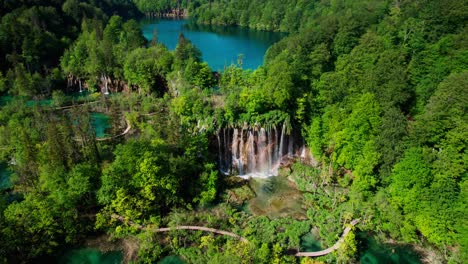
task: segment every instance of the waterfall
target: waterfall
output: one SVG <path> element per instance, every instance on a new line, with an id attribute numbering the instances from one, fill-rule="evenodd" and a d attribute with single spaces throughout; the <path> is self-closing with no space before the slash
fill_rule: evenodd
<path id="1" fill-rule="evenodd" d="M 237 129 L 234 129 L 232 143 L 231 147 L 232 159 L 232 164 L 233 162 L 235 167 L 236 166 L 237 167 L 239 172 L 242 171 L 238 168 L 240 167 L 239 164 L 240 163 L 239 160 L 237 153 L 238 153 L 238 148 L 237 133 L 238 135 Z"/>
<path id="2" fill-rule="evenodd" d="M 300 153 L 301 160 L 304 160 L 306 157 L 306 146 L 302 146 L 301 149 L 301 155 Z"/>
<path id="3" fill-rule="evenodd" d="M 244 160 L 245 154 L 244 137 L 244 129 L 241 129 L 240 140 L 239 150 L 239 154 L 238 161 L 239 159 L 238 166 L 238 171 L 240 175 L 243 175 L 244 173 Z"/>
<path id="4" fill-rule="evenodd" d="M 218 149 L 219 163 L 219 167 L 222 172 L 226 171 L 225 170 L 222 159 L 221 143 L 220 134 L 220 129 L 218 129 L 217 132 Z"/>
<path id="5" fill-rule="evenodd" d="M 288 157 L 291 158 L 293 157 L 293 135 L 291 134 L 289 135 L 288 146 Z"/>
<path id="6" fill-rule="evenodd" d="M 216 133 L 218 146 L 219 164 L 220 171 L 225 174 L 236 174 L 243 178 L 256 177 L 267 177 L 277 175 L 279 167 L 280 167 L 284 158 L 285 161 L 293 158 L 297 155 L 301 155 L 301 149 L 295 149 L 293 134 L 287 135 L 286 130 L 287 124 L 283 123 L 281 128 L 274 126 L 266 128 L 256 126 L 252 127 L 245 125 L 240 128 L 228 128 L 218 129 Z"/>
<path id="7" fill-rule="evenodd" d="M 265 172 L 269 173 L 270 171 L 270 166 L 268 156 L 268 144 L 267 139 L 266 132 L 264 128 L 260 128 L 260 132 L 258 135 L 258 159 L 257 170 L 260 172 Z"/>
<path id="8" fill-rule="evenodd" d="M 247 148 L 248 148 L 248 165 L 249 169 L 248 173 L 255 173 L 256 171 L 256 162 L 255 149 L 255 145 L 254 134 L 252 130 L 250 130 L 249 133 Z"/>
<path id="9" fill-rule="evenodd" d="M 269 128 L 268 131 L 267 136 L 268 134 L 268 140 L 266 144 L 266 148 L 268 157 L 268 173 L 271 173 L 272 163 L 272 155 L 271 146 L 273 146 L 273 144 L 271 134 L 271 128 Z"/>
<path id="10" fill-rule="evenodd" d="M 224 169 L 226 173 L 230 172 L 231 168 L 231 166 L 225 163 L 228 159 L 228 152 L 226 148 L 224 148 L 223 163 Z M 223 128 L 223 146 L 227 146 L 228 142 L 227 144 L 226 130 L 227 129 Z"/>
<path id="11" fill-rule="evenodd" d="M 275 141 L 273 145 L 273 160 L 277 160 L 278 158 L 278 149 L 279 135 L 277 131 L 277 129 L 278 128 L 274 127 L 275 137 Z"/>
<path id="12" fill-rule="evenodd" d="M 104 73 L 101 79 L 101 80 L 103 79 L 105 83 L 105 93 L 103 94 L 107 95 L 109 94 L 108 85 L 108 78 Z"/>
<path id="13" fill-rule="evenodd" d="M 283 153 L 283 149 L 285 134 L 285 123 L 283 123 L 281 134 L 281 137 L 279 147 L 278 154 L 277 158 L 280 160 L 282 159 Z"/>

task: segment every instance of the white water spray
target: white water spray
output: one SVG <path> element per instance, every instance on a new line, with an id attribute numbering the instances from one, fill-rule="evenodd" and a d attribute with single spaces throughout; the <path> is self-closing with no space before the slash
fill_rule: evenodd
<path id="1" fill-rule="evenodd" d="M 251 177 L 264 178 L 277 175 L 282 162 L 285 157 L 292 158 L 294 155 L 294 143 L 292 135 L 286 135 L 286 124 L 283 124 L 281 130 L 274 127 L 267 129 L 260 127 L 248 127 L 229 129 L 218 130 L 217 135 L 220 170 L 224 173 L 238 174 L 240 177 L 247 178 Z"/>

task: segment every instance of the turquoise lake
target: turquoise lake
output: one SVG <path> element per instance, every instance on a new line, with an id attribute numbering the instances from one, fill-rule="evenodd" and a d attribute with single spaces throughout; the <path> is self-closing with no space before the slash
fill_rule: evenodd
<path id="1" fill-rule="evenodd" d="M 171 50 L 175 49 L 178 41 L 179 34 L 183 33 L 186 38 L 190 39 L 195 46 L 201 50 L 203 58 L 214 71 L 222 71 L 225 67 L 237 62 L 238 55 L 242 54 L 243 58 L 243 69 L 255 69 L 262 65 L 264 56 L 268 48 L 273 44 L 281 39 L 286 34 L 273 32 L 257 31 L 241 27 L 201 25 L 190 22 L 190 20 L 164 19 L 146 19 L 141 22 L 143 32 L 146 39 L 151 40 L 154 32 L 156 29 L 158 41 L 164 44 Z"/>

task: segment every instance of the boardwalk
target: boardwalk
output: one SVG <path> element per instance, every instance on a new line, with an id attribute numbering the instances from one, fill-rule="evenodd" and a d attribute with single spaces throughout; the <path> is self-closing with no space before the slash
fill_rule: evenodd
<path id="1" fill-rule="evenodd" d="M 248 242 L 247 239 L 231 232 L 221 230 L 217 229 L 200 226 L 179 226 L 162 228 L 150 229 L 147 228 L 142 225 L 137 224 L 131 221 L 127 221 L 124 217 L 114 214 L 111 217 L 129 225 L 137 228 L 140 230 L 151 230 L 154 232 L 167 232 L 173 230 L 196 230 L 208 232 L 215 233 L 232 237 L 244 242 Z M 297 252 L 294 256 L 301 257 L 316 257 L 326 255 L 338 249 L 343 242 L 345 238 L 351 230 L 359 221 L 359 219 L 356 219 L 351 222 L 349 226 L 345 228 L 342 235 L 338 241 L 332 246 L 326 249 L 320 251 L 312 252 Z"/>
<path id="2" fill-rule="evenodd" d="M 240 236 L 234 233 L 222 230 L 211 228 L 199 226 L 181 226 L 169 227 L 163 228 L 149 229 L 141 225 L 135 223 L 131 221 L 127 221 L 121 216 L 113 214 L 112 217 L 113 218 L 125 223 L 129 223 L 128 224 L 137 228 L 140 230 L 145 230 L 143 229 L 151 230 L 154 232 L 167 232 L 173 230 L 196 230 L 208 232 L 215 233 L 232 237 L 238 239 L 243 242 L 247 242 L 249 241 L 245 238 Z"/>
<path id="3" fill-rule="evenodd" d="M 100 138 L 96 138 L 96 141 L 106 141 L 121 137 L 126 135 L 131 129 L 132 128 L 131 125 L 130 121 L 127 119 L 125 119 L 127 127 L 126 128 L 123 132 L 117 135 L 106 137 Z M 95 103 L 97 103 L 100 101 L 94 101 L 92 102 L 85 102 L 85 103 L 60 107 L 55 107 L 55 110 L 64 110 L 82 106 Z M 74 139 L 77 141 L 81 141 L 81 139 Z"/>
<path id="4" fill-rule="evenodd" d="M 338 249 L 343 242 L 348 233 L 351 231 L 352 227 L 358 223 L 360 219 L 356 219 L 351 222 L 351 226 L 349 226 L 345 228 L 341 237 L 334 245 L 326 249 L 320 251 L 312 252 L 299 252 L 295 254 L 295 256 L 302 257 L 316 257 L 326 255 Z"/>
<path id="5" fill-rule="evenodd" d="M 105 141 L 114 139 L 120 137 L 124 136 L 130 131 L 131 127 L 130 121 L 126 119 L 125 121 L 126 121 L 127 126 L 125 130 L 120 134 L 109 137 L 100 138 L 96 138 L 97 141 Z"/>

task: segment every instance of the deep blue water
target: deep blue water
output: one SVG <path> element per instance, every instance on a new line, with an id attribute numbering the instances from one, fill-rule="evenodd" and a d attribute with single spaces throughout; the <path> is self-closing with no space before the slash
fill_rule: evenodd
<path id="1" fill-rule="evenodd" d="M 186 38 L 190 39 L 194 45 L 201 50 L 203 58 L 213 70 L 222 71 L 225 67 L 237 62 L 238 55 L 243 54 L 243 69 L 255 69 L 262 65 L 264 56 L 268 48 L 273 44 L 281 39 L 286 34 L 273 32 L 257 31 L 242 27 L 224 26 L 196 25 L 188 20 L 164 19 L 146 19 L 141 22 L 144 35 L 148 40 L 152 39 L 153 33 L 156 29 L 158 41 L 164 44 L 171 50 L 175 49 L 178 41 L 179 34 L 182 32 Z"/>

